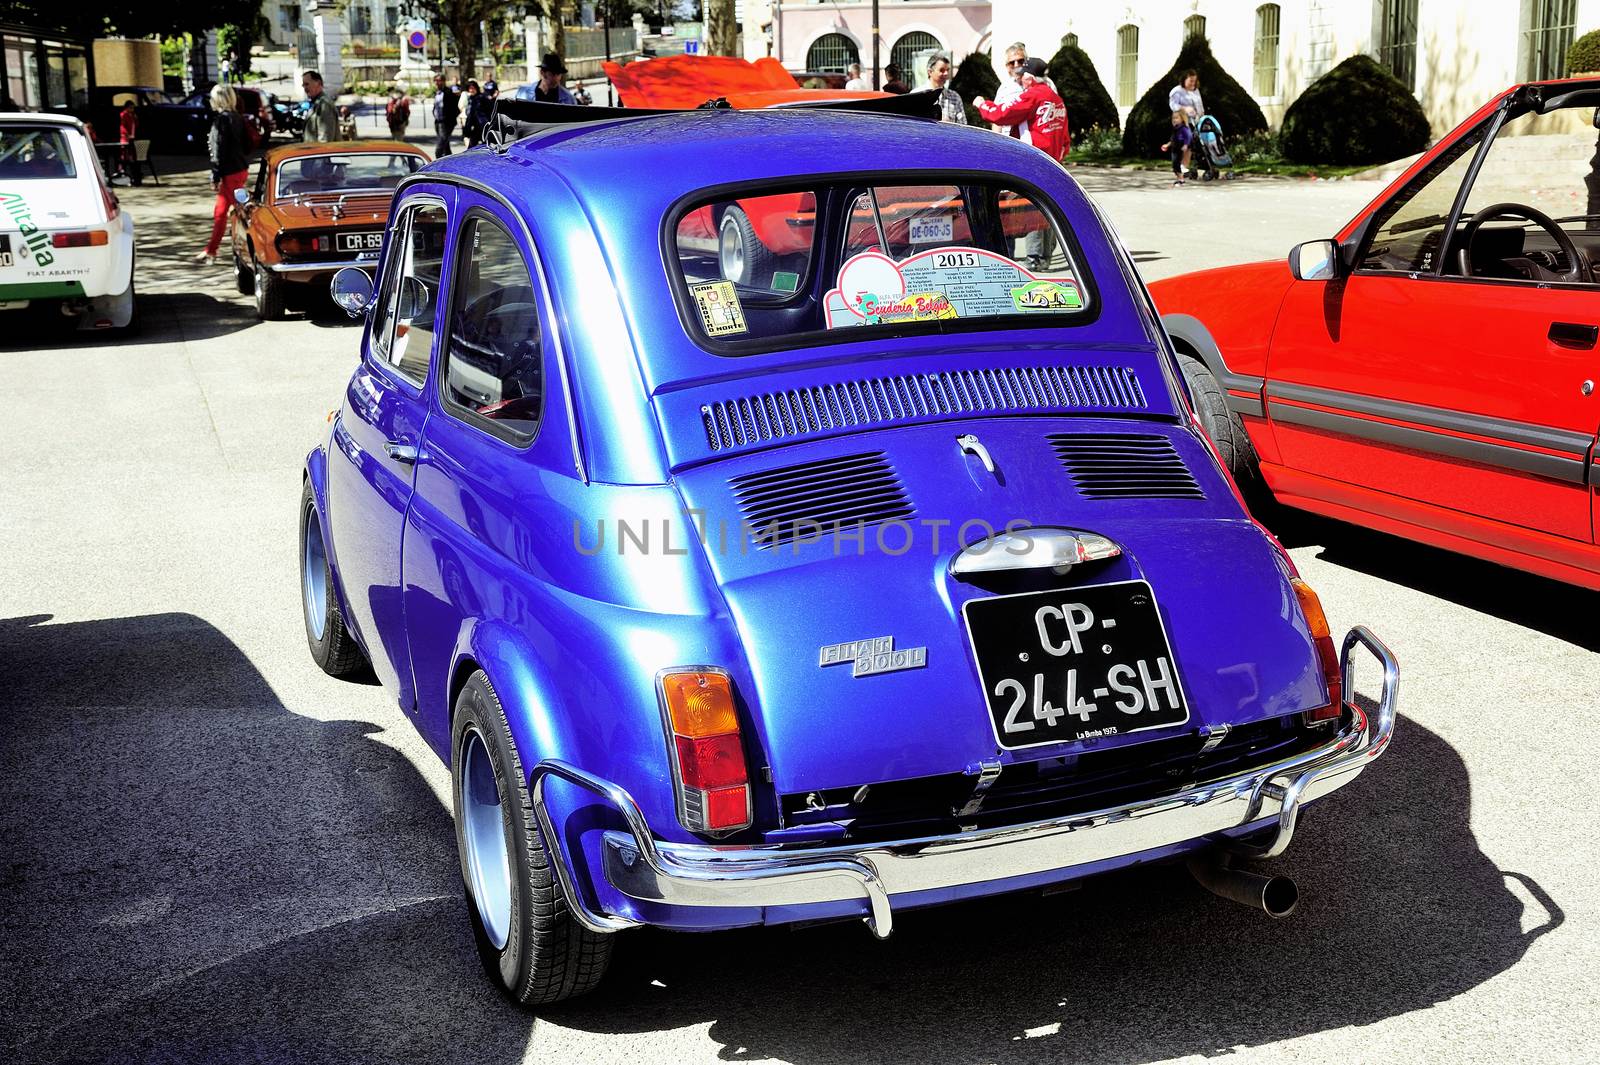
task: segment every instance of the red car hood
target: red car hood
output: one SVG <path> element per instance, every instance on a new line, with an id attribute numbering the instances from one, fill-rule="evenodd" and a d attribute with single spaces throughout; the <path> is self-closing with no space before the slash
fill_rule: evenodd
<path id="1" fill-rule="evenodd" d="M 661 109 L 691 109 L 717 98 L 726 99 L 733 108 L 749 109 L 804 102 L 882 97 L 889 94 L 878 92 L 849 92 L 841 90 L 803 89 L 775 58 L 765 57 L 752 62 L 729 56 L 672 56 L 621 65 L 608 61 L 602 64 L 627 107 Z"/>

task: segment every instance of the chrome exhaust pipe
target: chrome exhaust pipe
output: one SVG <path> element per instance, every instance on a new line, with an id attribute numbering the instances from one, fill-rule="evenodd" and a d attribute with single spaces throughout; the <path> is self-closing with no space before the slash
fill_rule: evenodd
<path id="1" fill-rule="evenodd" d="M 1295 911 L 1298 901 L 1298 889 L 1292 878 L 1280 875 L 1266 876 L 1231 868 L 1227 854 L 1214 852 L 1191 857 L 1187 864 L 1192 875 L 1199 884 L 1217 896 L 1260 910 L 1275 919 L 1286 918 Z"/>

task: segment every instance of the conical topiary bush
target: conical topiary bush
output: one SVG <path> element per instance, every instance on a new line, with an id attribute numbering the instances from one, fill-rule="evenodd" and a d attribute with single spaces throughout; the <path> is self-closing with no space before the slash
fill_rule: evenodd
<path id="1" fill-rule="evenodd" d="M 1386 69 L 1369 56 L 1358 55 L 1345 60 L 1310 85 L 1287 110 L 1279 139 L 1280 152 L 1291 161 L 1310 164 L 1354 165 L 1383 163 L 1425 150 L 1431 136 L 1426 114 L 1410 91 Z"/>
<path id="2" fill-rule="evenodd" d="M 1267 122 L 1260 108 L 1248 92 L 1225 71 L 1215 59 L 1205 36 L 1195 35 L 1185 41 L 1172 68 L 1154 83 L 1133 108 L 1124 127 L 1123 149 L 1126 154 L 1145 157 L 1160 154 L 1160 146 L 1171 137 L 1171 112 L 1168 100 L 1170 90 L 1178 84 L 1180 74 L 1187 69 L 1196 69 L 1205 111 L 1218 119 L 1231 142 L 1247 134 L 1267 132 Z"/>
<path id="3" fill-rule="evenodd" d="M 1067 106 L 1070 128 L 1074 133 L 1098 127 L 1115 130 L 1119 125 L 1118 111 L 1087 53 L 1075 45 L 1064 43 L 1048 63 L 1048 74 Z"/>
<path id="4" fill-rule="evenodd" d="M 980 96 L 992 100 L 1000 85 L 1000 80 L 993 68 L 990 52 L 972 53 L 963 59 L 952 78 L 950 86 L 964 101 L 969 124 L 982 127 L 986 124 L 971 101 Z"/>

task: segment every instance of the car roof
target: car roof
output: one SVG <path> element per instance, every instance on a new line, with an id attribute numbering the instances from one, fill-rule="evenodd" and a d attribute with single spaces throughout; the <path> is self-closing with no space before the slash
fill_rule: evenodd
<path id="1" fill-rule="evenodd" d="M 398 141 L 373 139 L 369 140 L 299 143 L 281 146 L 270 150 L 264 157 L 269 166 L 275 166 L 280 162 L 294 158 L 335 154 L 342 155 L 368 153 L 386 153 L 403 152 L 427 158 L 427 153 L 417 146 Z"/>
<path id="2" fill-rule="evenodd" d="M 77 118 L 71 115 L 37 112 L 0 112 L 0 123 L 28 124 L 35 125 L 42 124 L 57 125 L 82 129 L 84 124 Z"/>
<path id="3" fill-rule="evenodd" d="M 548 170 L 562 179 L 578 200 L 603 211 L 603 205 L 663 205 L 700 189 L 738 183 L 859 173 L 896 174 L 925 170 L 1007 173 L 1037 183 L 1063 174 L 1061 167 L 1035 148 L 987 130 L 908 117 L 837 110 L 785 108 L 756 110 L 698 110 L 552 126 L 497 151 L 476 148 L 434 162 L 413 180 L 453 173 L 491 186 L 532 214 L 538 210 L 538 183 L 528 181 L 528 170 Z M 651 174 L 649 183 L 636 180 L 638 174 Z"/>

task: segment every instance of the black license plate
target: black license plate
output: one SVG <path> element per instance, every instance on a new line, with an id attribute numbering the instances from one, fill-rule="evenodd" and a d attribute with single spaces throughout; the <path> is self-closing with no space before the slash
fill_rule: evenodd
<path id="1" fill-rule="evenodd" d="M 377 252 L 381 247 L 383 233 L 379 232 L 336 233 L 336 250 L 344 252 Z"/>
<path id="2" fill-rule="evenodd" d="M 14 265 L 14 261 L 9 234 L 0 234 L 0 267 L 9 267 Z"/>
<path id="3" fill-rule="evenodd" d="M 1170 647 L 1150 586 L 1141 580 L 1063 590 L 976 599 L 963 605 L 963 615 L 976 659 L 997 741 L 1006 750 L 1120 735 L 1183 724 L 1190 716 Z"/>

